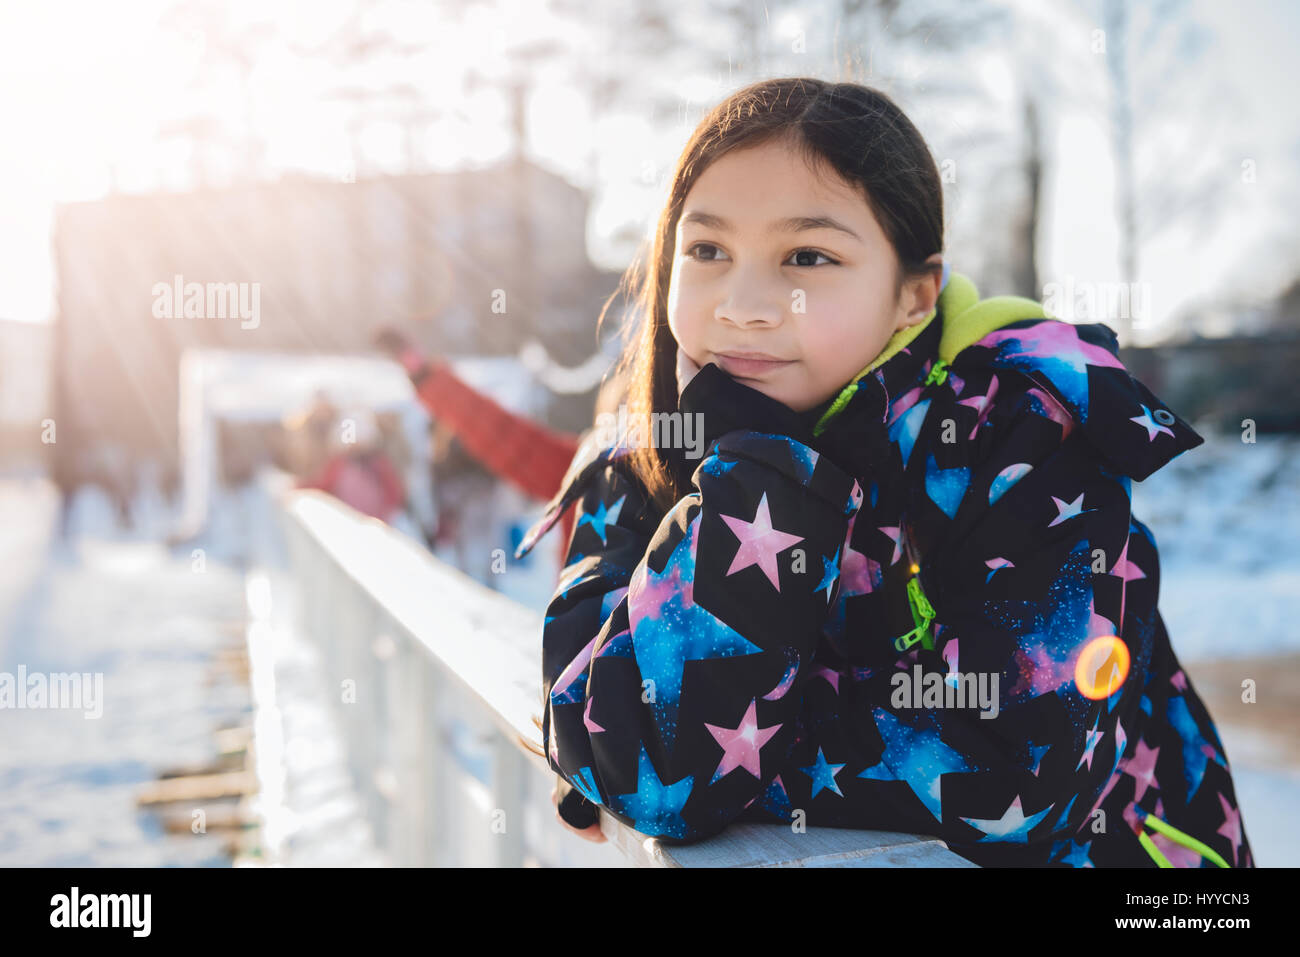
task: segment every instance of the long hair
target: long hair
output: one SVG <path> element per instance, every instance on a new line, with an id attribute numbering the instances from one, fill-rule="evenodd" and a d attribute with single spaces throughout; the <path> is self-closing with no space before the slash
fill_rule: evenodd
<path id="1" fill-rule="evenodd" d="M 677 344 L 667 321 L 667 303 L 678 223 L 685 200 L 695 182 L 712 163 L 732 151 L 782 139 L 791 145 L 819 176 L 829 168 L 861 192 L 896 253 L 895 302 L 906 279 L 941 268 L 924 260 L 942 249 L 944 224 L 941 181 L 933 158 L 920 132 L 886 94 L 862 84 L 795 77 L 759 80 L 732 93 L 703 118 L 684 147 L 673 172 L 667 203 L 660 215 L 650 245 L 625 272 L 619 288 L 632 302 L 632 322 L 624 327 L 625 345 L 612 377 L 625 383 L 629 419 L 678 409 L 675 363 Z M 627 460 L 655 506 L 664 513 L 690 490 L 691 465 L 680 448 L 658 448 L 652 443 L 636 443 Z"/>

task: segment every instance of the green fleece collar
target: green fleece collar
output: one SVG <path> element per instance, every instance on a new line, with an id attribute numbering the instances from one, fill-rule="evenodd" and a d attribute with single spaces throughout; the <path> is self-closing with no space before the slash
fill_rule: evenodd
<path id="1" fill-rule="evenodd" d="M 936 306 L 924 320 L 894 333 L 880 354 L 844 387 L 814 427 L 814 435 L 820 435 L 834 418 L 850 401 L 857 390 L 859 381 L 896 355 L 927 328 L 942 311 L 944 318 L 936 366 L 947 367 L 960 351 L 1002 326 L 1017 320 L 1047 318 L 1042 305 L 1034 300 L 1016 296 L 1001 296 L 980 300 L 976 285 L 965 275 L 953 272 L 938 299 Z"/>

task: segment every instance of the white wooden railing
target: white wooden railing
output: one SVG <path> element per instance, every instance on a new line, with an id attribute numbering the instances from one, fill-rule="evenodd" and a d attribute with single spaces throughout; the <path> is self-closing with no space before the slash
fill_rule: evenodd
<path id="1" fill-rule="evenodd" d="M 686 846 L 664 845 L 601 813 L 605 844 L 585 842 L 558 824 L 549 796 L 556 777 L 542 757 L 523 748 L 523 740 L 541 746 L 533 715 L 541 713 L 540 614 L 484 586 L 441 561 L 411 539 L 318 491 L 275 492 L 274 515 L 298 598 L 293 627 L 318 649 L 353 780 L 380 851 L 394 865 L 433 866 L 607 865 L 612 866 L 973 866 L 935 838 L 883 832 L 738 823 L 712 839 Z"/>

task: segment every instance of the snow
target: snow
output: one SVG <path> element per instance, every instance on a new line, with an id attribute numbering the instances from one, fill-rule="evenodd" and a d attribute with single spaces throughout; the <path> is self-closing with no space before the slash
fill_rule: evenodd
<path id="1" fill-rule="evenodd" d="M 211 652 L 232 642 L 227 624 L 242 618 L 242 578 L 236 570 L 211 562 L 196 573 L 188 553 L 176 556 L 156 541 L 143 540 L 116 528 L 113 513 L 93 490 L 79 496 L 72 509 L 78 536 L 65 544 L 56 540 L 58 501 L 54 486 L 42 479 L 0 480 L 0 518 L 7 530 L 1 546 L 6 574 L 0 597 L 0 670 L 103 673 L 103 716 L 89 719 L 77 710 L 7 710 L 0 713 L 4 746 L 0 751 L 0 866 L 226 866 L 229 862 L 216 835 L 165 835 L 152 811 L 136 809 L 135 794 L 167 766 L 206 762 L 214 756 L 211 732 L 221 724 L 239 718 L 248 708 L 248 690 L 230 682 L 205 686 Z"/>
<path id="2" fill-rule="evenodd" d="M 1300 617 L 1300 508 L 1300 436 L 1259 436 L 1254 444 L 1200 430 L 1206 443 L 1179 456 L 1142 483 L 1133 483 L 1133 515 L 1151 529 L 1159 550 L 1161 569 L 1159 606 L 1177 656 L 1184 661 L 1300 652 L 1300 631 L 1293 626 Z"/>

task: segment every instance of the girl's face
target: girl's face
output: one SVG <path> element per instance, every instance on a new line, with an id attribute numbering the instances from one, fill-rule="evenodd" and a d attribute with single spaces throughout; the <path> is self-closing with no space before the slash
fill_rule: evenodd
<path id="1" fill-rule="evenodd" d="M 894 294 L 897 256 L 863 196 L 831 171 L 820 181 L 787 143 L 773 141 L 723 155 L 702 173 L 687 194 L 677 229 L 667 308 L 670 330 L 685 353 L 700 366 L 712 362 L 732 377 L 801 413 L 834 396 L 880 353 L 894 332 L 924 320 L 937 301 L 941 277 L 937 273 L 906 282 L 896 302 Z M 937 253 L 927 261 L 943 262 Z M 742 354 L 761 354 L 746 361 Z"/>

